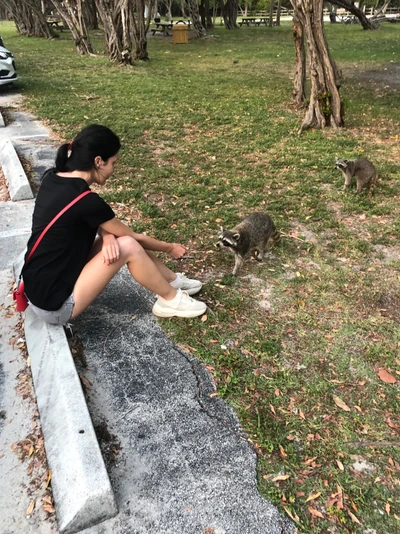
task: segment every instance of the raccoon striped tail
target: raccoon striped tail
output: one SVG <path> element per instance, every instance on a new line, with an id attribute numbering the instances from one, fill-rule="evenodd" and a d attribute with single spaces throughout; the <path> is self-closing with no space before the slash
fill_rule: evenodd
<path id="1" fill-rule="evenodd" d="M 280 241 L 281 235 L 280 237 L 280 232 L 277 230 L 275 230 L 271 236 L 271 238 L 274 243 L 274 244 L 278 244 Z"/>

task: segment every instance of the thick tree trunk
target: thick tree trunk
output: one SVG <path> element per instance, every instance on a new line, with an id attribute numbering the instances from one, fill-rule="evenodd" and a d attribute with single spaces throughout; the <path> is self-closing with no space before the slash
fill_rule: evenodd
<path id="1" fill-rule="evenodd" d="M 201 38 L 206 36 L 206 31 L 201 22 L 200 18 L 199 9 L 199 5 L 197 0 L 188 0 L 187 4 L 189 11 L 191 21 L 192 19 L 193 26 L 197 36 Z"/>
<path id="2" fill-rule="evenodd" d="M 133 22 L 132 9 L 129 0 L 119 0 L 113 4 L 108 2 L 108 0 L 95 0 L 97 10 L 103 26 L 106 45 L 110 60 L 125 65 L 132 65 L 132 34 Z"/>
<path id="3" fill-rule="evenodd" d="M 340 81 L 340 73 L 329 53 L 324 32 L 323 21 L 323 0 L 291 0 L 293 6 L 297 11 L 298 17 L 306 34 L 311 80 L 311 92 L 309 105 L 299 133 L 309 128 L 323 128 L 327 126 L 338 127 L 343 126 L 342 107 L 339 94 Z"/>
<path id="4" fill-rule="evenodd" d="M 229 30 L 237 28 L 238 4 L 238 0 L 220 0 L 220 4 L 225 28 Z"/>
<path id="5" fill-rule="evenodd" d="M 212 19 L 210 15 L 210 7 L 209 0 L 201 0 L 199 8 L 199 11 L 201 19 L 201 23 L 203 27 L 207 30 L 213 28 L 213 24 Z"/>
<path id="6" fill-rule="evenodd" d="M 20 35 L 29 36 L 43 37 L 48 39 L 56 36 L 47 23 L 46 18 L 42 10 L 41 0 L 3 0 L 4 5 L 7 7 L 16 26 L 17 30 Z"/>
<path id="7" fill-rule="evenodd" d="M 96 30 L 98 29 L 98 25 L 97 10 L 96 5 L 94 0 L 89 0 L 85 2 L 84 1 L 83 10 L 84 14 L 84 18 L 86 22 L 87 27 L 91 29 Z"/>
<path id="8" fill-rule="evenodd" d="M 296 67 L 292 97 L 293 101 L 300 106 L 304 106 L 306 99 L 306 57 L 304 39 L 303 28 L 300 22 L 296 8 L 295 7 L 293 17 L 293 33 L 296 57 Z"/>
<path id="9" fill-rule="evenodd" d="M 147 33 L 149 29 L 151 17 L 154 7 L 154 0 L 151 0 L 147 5 L 147 18 L 145 18 L 145 0 L 136 0 L 135 5 L 135 15 L 132 15 L 133 34 L 135 43 L 135 60 L 148 61 L 150 60 L 147 48 Z"/>
<path id="10" fill-rule="evenodd" d="M 61 0 L 51 0 L 64 24 L 70 29 L 78 53 L 82 55 L 93 54 L 93 48 L 90 41 L 82 15 L 82 10 L 81 6 L 82 0 L 71 0 L 68 2 L 64 2 Z"/>
<path id="11" fill-rule="evenodd" d="M 364 30 L 373 30 L 378 28 L 380 26 L 372 20 L 368 19 L 364 12 L 362 10 L 355 6 L 354 2 L 350 0 L 330 0 L 331 4 L 332 4 L 345 9 L 350 12 L 359 19 L 359 20 Z"/>

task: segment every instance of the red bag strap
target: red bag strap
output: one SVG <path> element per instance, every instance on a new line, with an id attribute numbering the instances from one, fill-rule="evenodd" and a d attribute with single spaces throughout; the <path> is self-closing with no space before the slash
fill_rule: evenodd
<path id="1" fill-rule="evenodd" d="M 87 195 L 93 191 L 86 191 L 79 195 L 59 212 L 49 224 L 45 228 L 40 235 L 35 244 L 31 250 L 27 258 L 25 264 L 29 261 L 39 244 L 42 239 L 46 233 L 50 228 L 65 212 L 82 198 Z"/>

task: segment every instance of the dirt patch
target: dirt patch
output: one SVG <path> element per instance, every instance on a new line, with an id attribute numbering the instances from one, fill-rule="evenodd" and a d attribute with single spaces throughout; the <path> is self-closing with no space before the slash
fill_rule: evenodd
<path id="1" fill-rule="evenodd" d="M 371 86 L 375 88 L 378 87 L 396 89 L 400 87 L 400 63 L 390 63 L 385 65 L 380 69 L 370 69 L 372 70 L 359 71 L 352 69 L 351 73 L 346 71 L 346 75 L 354 79 L 355 80 L 368 81 Z"/>
<path id="2" fill-rule="evenodd" d="M 10 201 L 10 196 L 9 194 L 7 182 L 4 175 L 3 171 L 0 168 L 0 200 L 1 202 Z"/>
<path id="3" fill-rule="evenodd" d="M 4 121 L 5 125 L 6 126 L 7 126 L 14 122 L 13 116 L 12 115 L 7 108 L 0 107 L 0 111 Z"/>
<path id="4" fill-rule="evenodd" d="M 378 307 L 380 312 L 384 317 L 388 317 L 397 322 L 400 323 L 400 295 L 398 294 L 386 293 L 381 295 L 378 301 Z"/>
<path id="5" fill-rule="evenodd" d="M 121 446 L 120 442 L 117 437 L 109 432 L 107 424 L 105 421 L 102 421 L 97 424 L 93 426 L 101 449 L 106 466 L 109 468 L 116 464 L 117 459 L 119 454 L 121 450 Z"/>
<path id="6" fill-rule="evenodd" d="M 383 245 L 373 245 L 372 247 L 375 251 L 383 256 L 383 262 L 386 263 L 390 263 L 393 261 L 400 261 L 400 247 L 387 247 Z"/>

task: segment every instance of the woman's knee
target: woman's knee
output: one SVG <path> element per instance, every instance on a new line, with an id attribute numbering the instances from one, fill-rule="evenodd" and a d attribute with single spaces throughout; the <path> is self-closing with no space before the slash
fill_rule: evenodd
<path id="1" fill-rule="evenodd" d="M 129 236 L 122 236 L 117 238 L 118 243 L 121 255 L 128 257 L 135 255 L 145 254 L 143 247 L 133 238 Z"/>

